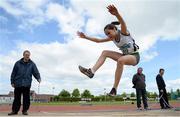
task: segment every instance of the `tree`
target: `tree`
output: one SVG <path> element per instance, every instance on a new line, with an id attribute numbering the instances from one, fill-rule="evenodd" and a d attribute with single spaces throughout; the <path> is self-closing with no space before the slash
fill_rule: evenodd
<path id="1" fill-rule="evenodd" d="M 89 90 L 84 90 L 84 91 L 81 95 L 82 98 L 91 98 L 92 96 Z"/>
<path id="2" fill-rule="evenodd" d="M 167 92 L 167 95 L 168 99 L 171 99 L 171 93 L 169 92 Z"/>
<path id="3" fill-rule="evenodd" d="M 67 98 L 71 96 L 71 94 L 67 91 L 63 89 L 60 93 L 59 96 L 65 98 Z"/>
<path id="4" fill-rule="evenodd" d="M 121 95 L 122 97 L 126 97 L 127 95 L 124 91 Z"/>
<path id="5" fill-rule="evenodd" d="M 155 92 L 153 93 L 152 93 L 150 97 L 153 98 L 159 97 L 158 96 L 156 92 Z"/>
<path id="6" fill-rule="evenodd" d="M 76 98 L 80 97 L 80 93 L 79 89 L 74 89 L 72 93 L 72 97 L 75 97 Z"/>
<path id="7" fill-rule="evenodd" d="M 54 96 L 53 99 L 53 101 L 59 101 L 59 96 Z"/>
<path id="8" fill-rule="evenodd" d="M 135 97 L 135 93 L 133 91 L 131 94 L 131 97 Z"/>
<path id="9" fill-rule="evenodd" d="M 147 97 L 150 98 L 151 97 L 151 93 L 147 91 L 146 94 L 147 92 Z"/>
<path id="10" fill-rule="evenodd" d="M 180 96 L 180 89 L 177 89 L 176 92 L 178 96 L 179 98 Z"/>

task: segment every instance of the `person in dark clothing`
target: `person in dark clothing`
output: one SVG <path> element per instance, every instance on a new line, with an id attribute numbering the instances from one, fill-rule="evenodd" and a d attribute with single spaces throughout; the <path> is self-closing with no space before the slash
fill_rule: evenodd
<path id="1" fill-rule="evenodd" d="M 30 104 L 30 91 L 32 80 L 32 74 L 40 84 L 41 80 L 40 74 L 35 64 L 30 58 L 30 51 L 26 50 L 23 53 L 23 58 L 16 62 L 12 71 L 11 76 L 11 84 L 14 89 L 14 99 L 12 107 L 12 112 L 7 114 L 10 115 L 17 115 L 21 105 L 21 95 L 23 95 L 23 105 L 22 114 L 24 115 L 28 115 L 27 111 L 28 111 Z"/>
<path id="2" fill-rule="evenodd" d="M 160 68 L 159 73 L 156 77 L 156 80 L 159 92 L 160 102 L 161 109 L 168 109 L 172 107 L 169 105 L 167 94 L 166 87 L 166 85 L 163 78 L 164 70 L 165 69 L 161 69 Z"/>
<path id="3" fill-rule="evenodd" d="M 135 85 L 132 87 L 136 89 L 137 105 L 138 110 L 142 110 L 141 105 L 141 96 L 143 101 L 144 107 L 144 109 L 148 110 L 149 108 L 148 109 L 147 99 L 146 88 L 145 79 L 145 75 L 141 72 L 144 70 L 140 67 L 139 67 L 136 74 L 133 76 L 132 83 Z"/>

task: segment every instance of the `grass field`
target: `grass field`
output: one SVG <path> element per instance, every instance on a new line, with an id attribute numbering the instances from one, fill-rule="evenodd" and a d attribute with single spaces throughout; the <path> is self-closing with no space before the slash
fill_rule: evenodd
<path id="1" fill-rule="evenodd" d="M 42 103 L 32 103 L 32 105 L 50 105 L 48 106 L 55 105 L 74 105 L 85 104 L 100 105 L 127 105 L 132 104 L 132 102 L 135 104 L 136 104 L 136 101 L 125 101 L 126 102 L 122 101 L 102 101 L 98 102 L 56 102 Z M 179 100 L 171 100 L 170 103 L 173 103 L 180 102 Z M 149 104 L 154 103 L 158 103 L 155 101 L 148 101 L 148 103 L 151 103 Z"/>

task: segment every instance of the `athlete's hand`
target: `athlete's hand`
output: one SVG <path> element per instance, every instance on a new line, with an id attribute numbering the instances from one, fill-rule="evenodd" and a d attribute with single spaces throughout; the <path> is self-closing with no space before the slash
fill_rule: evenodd
<path id="1" fill-rule="evenodd" d="M 86 38 L 86 36 L 83 32 L 79 32 L 78 30 L 77 35 L 81 38 Z"/>
<path id="2" fill-rule="evenodd" d="M 118 11 L 116 7 L 113 5 L 109 5 L 107 8 L 108 10 L 111 14 L 116 16 L 117 14 L 118 16 Z"/>

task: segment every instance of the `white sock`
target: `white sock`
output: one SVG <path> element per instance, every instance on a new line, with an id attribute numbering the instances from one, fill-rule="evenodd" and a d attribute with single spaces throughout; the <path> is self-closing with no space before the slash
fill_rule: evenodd
<path id="1" fill-rule="evenodd" d="M 95 71 L 91 68 L 92 73 L 95 74 Z"/>

